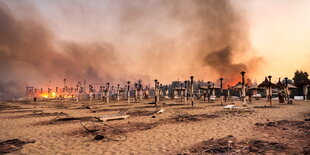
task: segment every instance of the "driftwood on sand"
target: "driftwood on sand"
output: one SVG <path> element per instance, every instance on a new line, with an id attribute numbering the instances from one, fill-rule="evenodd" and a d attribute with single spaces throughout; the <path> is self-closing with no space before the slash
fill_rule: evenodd
<path id="1" fill-rule="evenodd" d="M 33 143 L 36 141 L 25 141 L 18 139 L 10 139 L 12 140 L 8 140 L 1 142 L 0 143 L 0 154 L 10 153 L 21 149 L 24 147 L 22 146 L 29 143 Z"/>

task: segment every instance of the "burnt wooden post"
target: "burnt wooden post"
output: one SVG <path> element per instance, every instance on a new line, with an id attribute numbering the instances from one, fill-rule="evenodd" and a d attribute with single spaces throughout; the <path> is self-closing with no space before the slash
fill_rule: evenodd
<path id="1" fill-rule="evenodd" d="M 86 93 L 86 89 L 87 91 L 86 86 L 86 80 L 84 80 L 84 82 L 83 93 Z"/>
<path id="2" fill-rule="evenodd" d="M 285 96 L 287 101 L 289 102 L 288 88 L 288 78 L 287 77 L 283 78 L 285 79 Z"/>
<path id="3" fill-rule="evenodd" d="M 106 102 L 109 103 L 110 89 L 110 83 L 107 83 L 107 91 L 106 98 Z"/>
<path id="4" fill-rule="evenodd" d="M 181 85 L 180 93 L 181 101 L 182 103 L 183 97 L 183 83 L 179 84 Z"/>
<path id="5" fill-rule="evenodd" d="M 29 87 L 27 85 L 26 90 L 26 97 L 30 99 L 29 94 Z"/>
<path id="6" fill-rule="evenodd" d="M 89 85 L 89 91 L 90 103 L 92 102 L 93 96 L 92 89 L 92 85 Z"/>
<path id="7" fill-rule="evenodd" d="M 163 92 L 163 87 L 161 83 L 159 86 L 159 101 L 162 100 Z"/>
<path id="8" fill-rule="evenodd" d="M 114 90 L 114 86 L 112 84 L 111 88 L 111 92 L 110 90 L 111 94 L 111 99 L 115 100 L 113 99 L 115 99 L 114 95 L 115 97 Z"/>
<path id="9" fill-rule="evenodd" d="M 40 96 L 41 102 L 43 99 L 42 95 L 43 93 L 43 88 L 41 88 L 40 91 Z"/>
<path id="10" fill-rule="evenodd" d="M 155 93 L 154 91 L 155 97 L 155 106 L 157 106 L 158 99 L 157 92 L 157 84 L 158 80 L 156 79 L 154 80 L 155 84 L 154 87 L 155 85 L 154 89 Z"/>
<path id="11" fill-rule="evenodd" d="M 37 88 L 35 88 L 34 91 L 35 95 L 34 93 L 34 97 L 37 97 Z"/>
<path id="12" fill-rule="evenodd" d="M 187 95 L 187 81 L 184 81 L 185 84 L 184 89 L 184 98 L 186 104 L 187 102 L 187 98 L 188 100 Z"/>
<path id="13" fill-rule="evenodd" d="M 282 96 L 282 89 L 286 89 L 282 87 L 283 86 L 283 83 L 281 82 L 281 78 L 279 77 L 278 83 L 277 84 L 278 84 L 278 101 L 279 103 L 284 103 L 284 99 L 285 99 L 285 97 L 283 98 L 283 96 Z M 282 84 L 282 85 L 279 85 L 279 84 Z"/>
<path id="14" fill-rule="evenodd" d="M 48 88 L 48 101 L 50 99 L 51 95 L 51 90 L 52 89 Z"/>
<path id="15" fill-rule="evenodd" d="M 55 92 L 55 98 L 58 99 L 58 96 L 57 98 L 58 94 L 58 87 L 56 87 Z"/>
<path id="16" fill-rule="evenodd" d="M 207 92 L 208 102 L 210 102 L 211 88 L 210 82 L 211 83 L 210 81 L 206 82 L 208 83 L 208 88 Z"/>
<path id="17" fill-rule="evenodd" d="M 66 78 L 64 78 L 64 88 L 66 88 Z"/>
<path id="18" fill-rule="evenodd" d="M 129 105 L 130 102 L 130 81 L 128 81 L 127 84 L 127 99 Z"/>
<path id="19" fill-rule="evenodd" d="M 220 78 L 220 93 L 221 105 L 223 105 L 223 89 L 222 91 L 223 85 L 222 87 L 223 78 Z"/>
<path id="20" fill-rule="evenodd" d="M 138 89 L 137 87 L 138 91 L 138 94 L 137 92 L 138 96 L 138 98 L 141 102 L 142 101 L 143 95 L 143 87 L 141 83 L 142 83 L 142 81 L 140 78 L 138 81 Z"/>
<path id="21" fill-rule="evenodd" d="M 188 79 L 187 84 L 187 102 L 189 100 L 190 94 L 190 81 Z"/>
<path id="22" fill-rule="evenodd" d="M 120 84 L 117 84 L 117 100 L 119 103 L 120 97 Z"/>
<path id="23" fill-rule="evenodd" d="M 135 86 L 134 94 L 135 102 L 137 102 L 137 96 L 138 84 L 136 82 L 134 86 Z"/>
<path id="24" fill-rule="evenodd" d="M 201 100 L 201 95 L 200 84 L 198 84 L 198 99 Z"/>
<path id="25" fill-rule="evenodd" d="M 76 96 L 76 100 L 78 103 L 79 99 L 79 85 L 77 83 L 76 88 L 76 94 L 75 92 Z M 57 96 L 57 93 L 56 94 Z"/>
<path id="26" fill-rule="evenodd" d="M 306 101 L 307 100 L 308 88 L 307 84 L 305 82 L 303 85 L 303 90 L 304 100 Z"/>
<path id="27" fill-rule="evenodd" d="M 169 85 L 170 90 L 169 95 L 170 99 L 173 100 L 174 98 L 175 86 L 171 85 L 172 86 Z"/>
<path id="28" fill-rule="evenodd" d="M 269 82 L 269 96 L 270 106 L 272 106 L 272 87 L 271 82 L 272 84 L 271 80 L 272 76 L 270 75 L 268 76 Z"/>
<path id="29" fill-rule="evenodd" d="M 193 81 L 194 76 L 191 76 L 190 79 L 191 80 L 190 83 L 190 93 L 192 105 L 193 108 L 194 104 L 194 94 Z"/>
<path id="30" fill-rule="evenodd" d="M 239 73 L 242 75 L 242 95 L 243 103 L 245 104 L 246 103 L 246 99 L 245 88 L 245 83 L 244 76 L 246 72 L 243 71 Z"/>
<path id="31" fill-rule="evenodd" d="M 104 101 L 104 86 L 100 86 L 100 90 L 99 88 L 100 94 L 100 100 L 103 101 Z"/>
<path id="32" fill-rule="evenodd" d="M 149 90 L 147 86 L 146 86 L 145 90 L 145 94 L 144 98 L 147 99 L 148 99 L 149 94 Z"/>

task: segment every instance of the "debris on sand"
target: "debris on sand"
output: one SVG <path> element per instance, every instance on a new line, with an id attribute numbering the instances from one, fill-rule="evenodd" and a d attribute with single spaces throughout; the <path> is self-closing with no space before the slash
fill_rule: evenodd
<path id="1" fill-rule="evenodd" d="M 269 106 L 263 105 L 265 106 L 254 106 L 254 108 L 281 108 L 278 106 Z"/>
<path id="2" fill-rule="evenodd" d="M 277 121 L 262 123 L 258 123 L 254 124 L 258 127 L 255 128 L 255 130 L 260 132 L 264 134 L 264 135 L 268 135 L 268 138 L 279 139 L 281 139 L 281 141 L 291 147 L 290 148 L 289 150 L 291 154 L 298 152 L 298 154 L 308 154 L 303 152 L 309 152 L 310 144 L 309 146 L 310 131 L 309 133 L 310 126 L 310 122 L 304 121 L 279 120 L 281 121 Z M 291 140 L 294 139 L 294 141 Z"/>
<path id="3" fill-rule="evenodd" d="M 42 111 L 43 112 L 33 112 L 33 114 L 29 114 L 29 116 L 37 117 L 41 117 L 56 116 L 68 116 L 69 114 L 62 112 L 47 113 L 46 113 Z"/>
<path id="4" fill-rule="evenodd" d="M 36 112 L 43 111 L 41 110 L 18 110 L 10 111 L 12 110 L 8 111 L 3 111 L 1 112 L 2 114 L 7 113 L 11 114 L 16 113 L 23 113 Z"/>
<path id="5" fill-rule="evenodd" d="M 65 117 L 67 118 L 62 118 L 54 119 L 53 122 L 67 122 L 81 120 L 85 121 L 90 120 L 94 120 L 94 118 L 90 117 Z"/>
<path id="6" fill-rule="evenodd" d="M 214 140 L 213 138 L 206 141 L 204 141 L 196 146 L 190 149 L 190 152 L 193 153 L 211 153 L 215 154 L 224 153 L 228 152 L 229 149 L 233 149 L 233 144 L 236 139 L 233 136 L 229 135 L 229 136 L 219 139 Z"/>
<path id="7" fill-rule="evenodd" d="M 286 149 L 288 147 L 284 144 L 275 142 L 271 142 L 259 140 L 252 140 L 248 142 L 248 148 L 247 148 L 249 152 L 262 153 L 264 153 L 271 150 L 273 151 L 280 152 Z"/>
<path id="8" fill-rule="evenodd" d="M 9 110 L 24 109 L 29 109 L 27 108 L 23 108 L 20 106 L 10 105 L 7 103 L 1 103 L 0 106 L 0 110 Z"/>
<path id="9" fill-rule="evenodd" d="M 71 123 L 76 123 L 80 121 L 95 121 L 97 120 L 93 117 L 69 117 L 69 115 L 58 115 L 57 117 L 49 121 L 45 121 L 34 124 L 35 125 L 52 125 L 56 124 Z M 65 117 L 60 117 L 62 116 L 67 116 Z"/>
<path id="10" fill-rule="evenodd" d="M 285 151 L 287 147 L 285 144 L 275 142 L 271 142 L 259 140 L 255 140 L 255 139 L 247 141 L 242 141 L 238 142 L 234 136 L 230 135 L 223 138 L 217 139 L 212 139 L 214 138 L 202 142 L 189 149 L 190 154 L 191 153 L 198 154 L 230 154 L 228 153 L 237 154 L 247 154 L 251 153 L 258 154 L 263 154 L 269 152 L 275 152 L 280 153 Z"/>
<path id="11" fill-rule="evenodd" d="M 285 120 L 281 120 L 279 121 L 270 122 L 264 123 L 257 123 L 254 125 L 258 126 L 262 126 L 273 127 L 277 127 L 278 125 L 282 125 L 289 124 L 294 126 L 297 125 L 297 126 L 300 125 L 304 124 L 306 122 L 300 121 L 293 121 Z"/>
<path id="12" fill-rule="evenodd" d="M 104 124 L 100 123 L 100 124 L 93 122 L 92 123 L 87 125 L 87 123 L 82 121 L 80 121 L 81 126 L 86 130 L 82 131 L 76 131 L 71 134 L 75 135 L 79 134 L 85 136 L 85 135 L 90 133 L 94 136 L 94 140 L 99 140 L 118 141 L 123 141 L 127 140 L 127 138 L 126 133 L 138 131 L 148 130 L 154 128 L 159 124 L 155 123 L 131 123 L 129 122 L 125 124 L 113 125 Z"/>
<path id="13" fill-rule="evenodd" d="M 36 141 L 23 141 L 19 139 L 12 139 L 10 140 L 5 141 L 1 142 L 0 143 L 0 154 L 10 153 L 21 149 L 24 147 L 22 146 L 29 143 L 33 143 Z"/>
<path id="14" fill-rule="evenodd" d="M 90 108 L 91 112 L 95 113 L 102 112 L 118 111 L 125 110 L 129 108 L 121 108 L 107 109 L 106 109 L 92 108 L 91 109 Z"/>
<path id="15" fill-rule="evenodd" d="M 219 115 L 213 114 L 208 114 L 194 115 L 181 111 L 177 111 L 171 115 L 170 121 L 174 122 L 178 122 L 195 121 L 199 121 L 211 118 L 215 118 L 219 117 Z"/>
<path id="16" fill-rule="evenodd" d="M 127 112 L 127 114 L 134 117 L 141 116 L 154 116 L 156 114 L 160 114 L 164 112 L 164 109 L 160 108 L 155 109 L 157 110 L 152 111 L 141 109 L 137 109 L 133 111 L 129 112 Z"/>
<path id="17" fill-rule="evenodd" d="M 35 110 L 37 111 L 32 111 L 32 113 L 30 114 L 21 115 L 17 116 L 7 117 L 10 118 L 14 118 L 12 119 L 20 118 L 24 118 L 39 117 L 43 117 L 58 116 L 56 117 L 65 116 L 69 116 L 69 114 L 62 112 L 58 112 L 48 113 L 44 112 L 41 110 Z"/>

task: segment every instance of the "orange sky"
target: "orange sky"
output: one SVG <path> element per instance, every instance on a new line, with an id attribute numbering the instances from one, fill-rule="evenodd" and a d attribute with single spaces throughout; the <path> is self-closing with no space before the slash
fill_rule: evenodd
<path id="1" fill-rule="evenodd" d="M 310 72 L 310 1 L 306 0 L 298 0 L 294 1 L 288 0 L 272 0 L 268 1 L 262 0 L 256 0 L 244 1 L 240 0 L 238 4 L 241 8 L 245 9 L 246 13 L 245 15 L 249 21 L 250 27 L 250 40 L 254 49 L 258 55 L 263 56 L 266 62 L 263 64 L 262 69 L 257 75 L 256 79 L 260 79 L 265 75 L 271 74 L 274 77 L 282 77 L 287 76 L 291 78 L 296 69 L 302 70 Z"/>

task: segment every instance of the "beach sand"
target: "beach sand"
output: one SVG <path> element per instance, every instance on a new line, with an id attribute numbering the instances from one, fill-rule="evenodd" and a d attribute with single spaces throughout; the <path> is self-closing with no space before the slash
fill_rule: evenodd
<path id="1" fill-rule="evenodd" d="M 73 101 L 52 101 L 26 102 L 9 102 L 1 103 L 0 118 L 0 141 L 4 141 L 12 139 L 18 139 L 26 141 L 34 141 L 36 142 L 26 144 L 20 149 L 8 154 L 176 154 L 180 153 L 185 154 L 205 154 L 192 150 L 206 140 L 223 138 L 229 135 L 233 136 L 236 142 L 245 142 L 251 140 L 257 140 L 273 142 L 284 144 L 286 148 L 278 152 L 270 151 L 262 152 L 266 154 L 302 154 L 310 148 L 309 139 L 310 101 L 295 101 L 292 105 L 284 104 L 280 104 L 274 101 L 273 107 L 268 107 L 270 104 L 263 99 L 254 101 L 253 106 L 253 111 L 227 112 L 223 111 L 223 106 L 232 103 L 227 101 L 222 107 L 219 101 L 212 103 L 208 103 L 201 101 L 196 101 L 193 109 L 190 103 L 186 104 L 177 100 L 165 100 L 160 102 L 160 106 L 165 110 L 162 114 L 152 115 L 158 108 L 154 107 L 154 104 L 147 104 L 154 101 L 150 99 L 139 103 L 131 103 L 128 105 L 126 101 L 118 103 L 113 101 L 108 104 L 98 101 L 91 103 L 87 101 L 82 101 L 78 103 Z M 113 114 L 124 109 L 128 109 L 127 113 L 131 116 L 124 120 L 118 120 L 103 122 L 96 121 L 89 117 L 94 117 L 109 114 Z M 85 130 L 82 125 L 90 129 L 102 129 L 95 133 L 107 137 L 102 140 L 94 140 L 95 136 Z M 296 124 L 288 122 L 272 124 L 263 124 L 268 122 L 281 121 L 279 120 L 296 121 L 303 121 L 302 126 L 298 128 Z M 74 118 L 78 120 L 58 121 L 64 118 Z M 242 102 L 235 102 L 236 106 Z"/>

